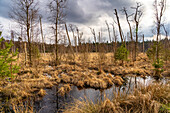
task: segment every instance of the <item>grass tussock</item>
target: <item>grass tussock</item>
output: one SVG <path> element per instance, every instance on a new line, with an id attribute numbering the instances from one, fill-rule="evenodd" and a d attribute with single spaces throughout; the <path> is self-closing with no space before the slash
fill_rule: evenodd
<path id="1" fill-rule="evenodd" d="M 20 74 L 21 78 L 18 77 L 12 81 L 11 82 L 7 81 L 9 83 L 5 83 L 1 86 L 0 87 L 0 95 L 2 99 L 1 101 L 3 102 L 7 102 L 9 104 L 16 104 L 29 98 L 34 98 L 34 97 L 38 99 L 44 96 L 46 93 L 44 89 L 45 88 L 51 88 L 58 83 L 59 80 L 53 79 L 43 76 L 42 75 L 37 77 L 38 78 L 33 78 L 28 75 L 26 76 L 28 76 L 26 79 L 25 73 L 23 76 L 21 75 Z"/>
<path id="2" fill-rule="evenodd" d="M 39 97 L 42 97 L 46 95 L 46 91 L 44 89 L 40 89 L 38 93 L 37 93 Z"/>
<path id="3" fill-rule="evenodd" d="M 58 93 L 62 96 L 63 96 L 67 93 L 70 92 L 71 88 L 70 84 L 64 84 L 63 86 L 59 88 Z"/>
<path id="4" fill-rule="evenodd" d="M 63 113 L 135 113 L 168 113 L 169 106 L 168 108 L 168 106 L 170 102 L 170 94 L 169 96 L 170 89 L 168 84 L 152 84 L 146 87 L 142 86 L 137 89 L 136 89 L 130 94 L 129 95 L 123 94 L 120 95 L 115 93 L 115 96 L 112 101 L 107 98 L 103 101 L 95 104 L 92 102 L 86 99 L 87 100 L 82 100 L 80 101 L 78 100 L 70 106 L 67 106 L 67 109 L 63 111 L 65 112 Z"/>
<path id="5" fill-rule="evenodd" d="M 27 101 L 24 103 L 19 103 L 18 105 L 14 104 L 12 104 L 12 108 L 11 111 L 13 111 L 15 113 L 34 113 L 35 111 L 34 110 L 33 103 L 29 102 L 31 101 Z"/>
<path id="6" fill-rule="evenodd" d="M 114 84 L 119 85 L 117 86 L 121 86 L 124 82 L 124 80 L 119 76 L 112 77 L 114 76 L 110 74 L 111 73 L 107 74 L 103 71 L 101 70 L 99 74 L 97 71 L 85 72 L 69 71 L 69 74 L 62 73 L 60 76 L 61 82 L 64 83 L 72 84 L 80 88 L 87 88 L 102 89 L 106 89 L 110 87 Z"/>
<path id="7" fill-rule="evenodd" d="M 152 66 L 150 61 L 148 59 L 145 54 L 142 54 L 137 57 L 137 61 L 133 62 L 125 62 L 124 67 L 120 65 L 113 62 L 113 57 L 111 53 L 107 53 L 103 59 L 108 61 L 101 62 L 99 63 L 96 59 L 97 53 L 88 53 L 88 62 L 83 63 L 76 57 L 80 56 L 76 54 L 75 61 L 68 62 L 61 58 L 61 64 L 57 65 L 53 65 L 49 66 L 52 59 L 49 53 L 45 56 L 40 58 L 38 65 L 33 65 L 33 67 L 25 66 L 24 57 L 21 56 L 17 63 L 21 64 L 21 68 L 18 74 L 15 79 L 11 80 L 0 80 L 0 96 L 4 98 L 2 101 L 8 100 L 8 103 L 17 103 L 21 101 L 25 100 L 30 97 L 44 96 L 46 93 L 43 88 L 50 88 L 61 83 L 67 84 L 61 87 L 58 91 L 63 95 L 71 90 L 70 85 L 74 85 L 83 88 L 106 89 L 110 87 L 114 84 L 120 87 L 125 81 L 119 76 L 115 76 L 118 75 L 124 76 L 130 74 L 141 76 L 151 75 Z M 166 88 L 170 86 L 159 85 L 151 85 L 147 87 L 142 87 L 135 92 L 131 95 L 129 95 L 126 99 L 122 98 L 114 100 L 116 102 L 108 100 L 101 103 L 100 102 L 98 106 L 102 108 L 97 108 L 95 104 L 91 105 L 94 107 L 94 111 L 96 110 L 100 110 L 100 112 L 107 112 L 111 110 L 116 112 L 117 108 L 121 111 L 121 110 L 126 111 L 132 111 L 133 107 L 132 104 L 139 105 L 143 103 L 150 106 L 151 105 L 157 106 L 162 105 L 162 103 L 166 106 L 169 102 L 169 89 Z M 157 109 L 153 106 L 149 108 Z M 134 107 L 141 109 L 139 106 Z M 87 111 L 91 110 L 91 106 Z M 113 106 L 110 109 L 109 106 Z M 141 108 L 144 110 L 147 108 Z M 146 98 L 150 101 L 144 99 Z M 8 79 L 10 78 L 5 78 Z M 82 105 L 83 107 L 83 102 Z"/>
<path id="8" fill-rule="evenodd" d="M 76 100 L 74 104 L 73 102 L 70 107 L 69 105 L 65 110 L 62 111 L 65 113 L 99 113 L 100 109 L 99 111 L 100 104 L 95 104 L 91 101 L 87 100 L 88 99 L 84 100 L 82 98 L 81 102 L 80 100 Z"/>

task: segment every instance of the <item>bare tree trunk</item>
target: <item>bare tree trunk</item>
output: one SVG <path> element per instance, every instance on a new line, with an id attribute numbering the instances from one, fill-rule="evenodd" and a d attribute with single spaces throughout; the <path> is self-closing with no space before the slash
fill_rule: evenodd
<path id="1" fill-rule="evenodd" d="M 99 41 L 99 45 L 101 42 L 101 33 L 99 31 L 99 40 L 98 38 Z"/>
<path id="2" fill-rule="evenodd" d="M 111 38 L 109 25 L 107 22 L 108 21 L 105 21 L 107 28 L 109 36 L 110 44 L 111 42 Z"/>
<path id="3" fill-rule="evenodd" d="M 77 26 L 76 28 L 78 41 L 78 43 L 79 49 L 78 47 L 78 52 L 82 52 L 80 50 L 82 49 L 81 45 L 81 41 L 83 34 L 84 33 L 79 33 L 79 30 Z"/>
<path id="4" fill-rule="evenodd" d="M 117 22 L 119 30 L 121 41 L 123 45 L 124 40 L 123 42 L 123 38 L 121 26 L 119 20 L 118 13 L 117 15 L 117 10 L 115 8 L 115 13 L 117 20 Z"/>
<path id="5" fill-rule="evenodd" d="M 132 7 L 132 9 L 135 9 L 135 14 L 134 19 L 136 26 L 135 25 L 136 29 L 136 33 L 135 31 L 136 37 L 135 48 L 135 52 L 134 61 L 136 61 L 137 53 L 138 49 L 137 51 L 138 47 L 138 36 L 139 22 L 141 17 L 143 13 L 140 9 L 139 11 L 139 9 L 142 5 L 139 3 L 138 2 L 136 7 Z"/>
<path id="6" fill-rule="evenodd" d="M 114 50 L 114 54 L 116 52 L 117 44 L 117 38 L 115 29 L 114 24 L 112 24 L 113 30 L 113 38 Z"/>
<path id="7" fill-rule="evenodd" d="M 59 64 L 58 51 L 58 20 L 59 16 L 58 18 L 59 14 L 59 5 L 58 0 L 56 1 L 57 3 L 57 10 L 56 8 L 57 12 L 56 10 L 57 14 L 55 25 L 55 37 L 56 35 L 55 42 L 55 47 L 56 61 L 57 66 Z"/>
<path id="8" fill-rule="evenodd" d="M 75 59 L 74 51 L 72 47 L 71 42 L 67 28 L 67 25 L 65 23 L 65 27 L 68 39 L 70 48 L 72 53 Z"/>
<path id="9" fill-rule="evenodd" d="M 26 66 L 27 58 L 27 46 L 26 42 L 24 42 L 24 46 L 25 56 L 25 64 Z"/>
<path id="10" fill-rule="evenodd" d="M 168 52 L 166 51 L 170 51 L 169 48 L 170 50 L 169 45 L 168 34 L 169 34 L 167 30 L 164 25 L 163 23 L 162 27 L 163 26 L 164 31 L 166 35 L 165 39 L 164 40 L 164 46 L 165 44 L 164 48 L 165 54 L 165 60 L 167 64 L 168 58 Z"/>
<path id="11" fill-rule="evenodd" d="M 27 17 L 26 21 L 27 19 L 27 25 L 26 23 L 27 29 L 26 27 L 27 33 L 28 44 L 29 56 L 29 63 L 31 67 L 32 63 L 31 55 L 32 57 L 31 52 L 32 54 L 31 49 L 31 45 L 30 34 L 29 30 L 30 32 L 30 24 L 29 19 L 30 21 L 29 16 L 29 7 L 27 5 L 26 9 L 27 7 L 26 11 L 28 11 L 26 13 Z"/>
<path id="12" fill-rule="evenodd" d="M 45 57 L 45 45 L 43 33 L 42 25 L 41 18 L 43 17 L 39 16 L 40 24 L 41 34 L 42 38 L 42 42 L 44 55 Z"/>
<path id="13" fill-rule="evenodd" d="M 55 44 L 55 48 L 56 60 L 56 64 L 58 65 L 59 64 L 58 51 L 58 23 L 57 25 L 58 19 L 56 19 L 56 33 Z"/>
<path id="14" fill-rule="evenodd" d="M 20 37 L 18 37 L 18 59 L 20 56 L 21 50 L 22 38 Z M 22 36 L 22 35 L 21 34 L 21 36 Z"/>
<path id="15" fill-rule="evenodd" d="M 157 0 L 155 0 L 154 3 L 155 10 L 156 24 L 157 31 L 156 44 L 156 58 L 158 61 L 159 57 L 159 47 L 158 49 L 159 43 L 159 39 L 161 24 L 161 22 L 164 11 L 165 13 L 166 5 L 166 0 L 161 0 L 160 3 L 157 3 Z M 158 7 L 159 5 L 160 9 L 159 11 Z"/>
<path id="16" fill-rule="evenodd" d="M 80 35 L 78 30 L 78 40 L 79 50 L 77 51 L 82 52 L 80 50 L 82 49 L 82 45 L 81 42 L 83 34 L 84 33 L 80 33 Z"/>
<path id="17" fill-rule="evenodd" d="M 14 32 L 15 31 L 11 30 L 11 40 L 14 45 L 12 47 L 12 51 L 14 54 L 15 50 L 15 46 L 14 37 Z"/>
<path id="18" fill-rule="evenodd" d="M 75 39 L 75 43 L 76 51 L 76 55 L 78 53 L 77 44 L 77 37 L 75 35 L 74 41 Z"/>
<path id="19" fill-rule="evenodd" d="M 90 28 L 91 30 L 92 35 L 93 33 L 95 44 L 95 48 L 96 52 L 98 52 L 97 41 L 94 29 Z"/>
<path id="20" fill-rule="evenodd" d="M 137 32 L 138 27 L 138 23 L 136 23 L 136 36 L 135 49 L 135 55 L 134 59 L 136 62 L 137 53 L 138 49 L 137 51 L 138 47 L 138 30 Z"/>
<path id="21" fill-rule="evenodd" d="M 19 45 L 19 49 L 18 58 L 19 58 L 21 52 L 21 48 L 23 48 L 23 40 L 22 42 L 23 36 L 23 27 L 21 27 L 21 37 L 18 38 Z"/>
<path id="22" fill-rule="evenodd" d="M 133 40 L 133 37 L 131 25 L 129 21 L 129 17 L 133 15 L 134 14 L 129 15 L 128 16 L 127 11 L 125 7 L 124 6 L 123 11 L 125 13 L 127 24 L 128 22 L 130 34 L 131 44 L 130 42 L 131 48 L 131 55 L 133 60 L 134 58 L 133 59 L 134 56 L 134 46 L 132 46 L 136 44 L 135 43 Z"/>
<path id="23" fill-rule="evenodd" d="M 144 33 L 143 35 L 143 53 L 145 53 L 145 49 L 144 40 Z"/>
<path id="24" fill-rule="evenodd" d="M 77 46 L 77 38 L 74 34 L 74 30 L 72 25 L 70 25 L 70 28 L 72 32 L 75 45 L 75 47 L 76 55 L 78 53 Z M 79 36 L 79 33 L 78 34 Z"/>
<path id="25" fill-rule="evenodd" d="M 32 54 L 31 39 L 30 30 L 31 26 L 30 25 L 34 22 L 38 21 L 37 20 L 38 11 L 37 4 L 38 4 L 37 1 L 33 0 L 14 0 L 13 3 L 14 4 L 16 5 L 12 6 L 12 9 L 9 14 L 11 18 L 21 25 L 25 27 L 26 29 L 27 40 L 25 41 L 28 41 L 28 45 L 29 63 L 31 67 L 32 65 Z M 32 23 L 30 23 L 31 21 Z"/>

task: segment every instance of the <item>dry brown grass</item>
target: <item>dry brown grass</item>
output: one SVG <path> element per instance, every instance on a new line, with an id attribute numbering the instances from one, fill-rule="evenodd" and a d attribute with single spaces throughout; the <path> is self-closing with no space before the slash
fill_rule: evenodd
<path id="1" fill-rule="evenodd" d="M 46 95 L 46 91 L 44 89 L 40 89 L 38 93 L 37 93 L 39 97 L 42 97 Z"/>
<path id="2" fill-rule="evenodd" d="M 84 86 L 84 82 L 82 81 L 78 81 L 77 86 L 83 88 Z"/>
<path id="3" fill-rule="evenodd" d="M 64 84 L 63 86 L 59 88 L 58 93 L 62 96 L 63 96 L 71 90 L 71 88 L 70 84 Z"/>
<path id="4" fill-rule="evenodd" d="M 86 99 L 86 101 L 82 100 L 81 101 L 77 100 L 75 101 L 77 102 L 70 104 L 72 105 L 67 107 L 69 108 L 64 110 L 63 109 L 64 113 L 99 113 L 99 109 L 97 109 L 101 106 L 98 104 L 94 104 L 93 102 Z"/>
<path id="5" fill-rule="evenodd" d="M 47 88 L 52 88 L 52 87 L 60 82 L 60 79 L 58 78 L 49 78 L 42 75 L 37 75 L 36 77 L 33 75 L 29 73 L 25 73 L 27 74 L 20 75 L 15 78 L 12 82 L 6 82 L 8 83 L 0 82 L 4 84 L 0 86 L 0 90 L 1 96 L 4 100 L 1 101 L 7 101 L 4 99 L 8 98 L 8 100 L 7 100 L 9 104 L 16 104 L 22 101 L 25 101 L 25 99 L 30 98 L 38 97 L 37 100 L 40 97 L 42 97 L 47 93 L 42 89 Z"/>
<path id="6" fill-rule="evenodd" d="M 113 83 L 120 86 L 123 84 L 124 80 L 119 76 L 114 77 L 110 74 L 107 75 L 104 71 L 100 71 L 100 73 L 92 71 L 90 72 L 86 72 L 88 73 L 73 71 L 69 71 L 69 74 L 62 74 L 60 75 L 61 81 L 61 82 L 66 83 L 72 84 L 79 87 L 80 88 L 87 88 L 91 87 L 89 88 L 100 89 L 106 89 L 112 86 L 113 84 Z"/>
<path id="7" fill-rule="evenodd" d="M 14 113 L 34 113 L 35 112 L 34 109 L 32 101 L 31 103 L 30 100 L 26 100 L 28 101 L 25 101 L 25 103 L 21 102 L 18 104 L 12 104 L 12 109 Z"/>
<path id="8" fill-rule="evenodd" d="M 64 113 L 135 113 L 159 113 L 161 112 L 168 113 L 168 111 L 164 109 L 162 112 L 162 103 L 165 104 L 169 103 L 170 99 L 169 94 L 168 94 L 170 91 L 169 85 L 161 84 L 154 84 L 156 85 L 151 84 L 147 87 L 143 87 L 142 85 L 139 89 L 134 90 L 130 95 L 126 96 L 126 94 L 116 95 L 115 96 L 112 101 L 107 98 L 102 102 L 94 104 L 94 103 L 88 100 L 84 100 L 78 101 L 80 100 L 75 101 L 72 105 L 67 107 L 68 108 L 64 110 Z M 114 94 L 116 94 L 115 92 Z"/>
<path id="9" fill-rule="evenodd" d="M 103 56 L 97 58 L 98 53 L 88 53 L 88 59 L 85 59 L 85 62 L 80 61 L 79 57 L 83 57 L 80 54 L 76 55 L 75 60 L 66 61 L 68 56 L 62 58 L 61 54 L 61 64 L 56 66 L 48 66 L 54 60 L 50 53 L 45 56 L 41 57 L 39 61 L 36 61 L 32 68 L 27 65 L 24 65 L 24 57 L 21 55 L 20 59 L 18 59 L 17 63 L 22 65 L 20 71 L 11 84 L 5 80 L 0 80 L 0 93 L 5 97 L 9 97 L 9 102 L 16 103 L 20 101 L 24 100 L 30 97 L 44 96 L 46 94 L 43 88 L 50 88 L 61 83 L 67 83 L 58 90 L 63 95 L 71 90 L 70 85 L 74 85 L 83 88 L 89 88 L 99 89 L 103 90 L 108 88 L 114 84 L 121 86 L 124 82 L 122 78 L 118 76 L 113 77 L 111 73 L 115 75 L 120 75 L 124 76 L 130 74 L 136 75 L 136 74 L 140 76 L 151 75 L 152 66 L 150 61 L 148 59 L 145 54 L 141 54 L 137 57 L 137 61 L 133 62 L 126 62 L 124 67 L 119 64 L 119 61 L 116 65 L 113 61 L 113 53 L 107 53 Z M 158 102 L 169 103 L 169 94 L 164 92 L 170 91 L 165 87 L 161 87 L 162 91 L 160 89 L 149 87 L 148 87 L 139 91 L 143 93 L 136 93 L 142 97 L 138 99 L 136 95 L 135 98 L 140 100 L 144 99 L 146 102 L 145 98 L 150 94 L 142 95 L 149 91 L 152 96 L 151 100 L 154 99 Z M 107 107 L 114 104 L 114 108 L 107 108 L 115 110 L 115 106 L 117 106 L 117 104 L 111 101 L 107 100 L 105 103 L 101 103 Z M 43 74 L 46 73 L 51 76 L 47 77 Z M 132 102 L 134 104 L 140 104 L 138 103 Z M 134 95 L 132 95 L 129 99 L 133 97 Z M 107 70 L 109 74 L 106 74 Z M 151 103 L 152 101 L 146 101 Z M 132 104 L 128 104 L 129 107 Z M 157 85 L 153 87 L 158 87 Z M 97 60 L 99 58 L 100 61 Z M 106 107 L 102 107 L 102 109 Z"/>

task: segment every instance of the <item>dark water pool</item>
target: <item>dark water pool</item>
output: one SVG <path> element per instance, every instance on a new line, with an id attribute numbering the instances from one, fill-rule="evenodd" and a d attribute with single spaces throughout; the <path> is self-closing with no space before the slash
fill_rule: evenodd
<path id="1" fill-rule="evenodd" d="M 76 86 L 71 86 L 71 90 L 72 89 L 69 93 L 62 97 L 62 96 L 57 95 L 57 90 L 56 86 L 51 89 L 46 89 L 47 95 L 42 98 L 42 100 L 38 101 L 35 102 L 34 105 L 37 112 L 42 113 L 52 113 L 61 112 L 60 109 L 64 109 L 65 105 L 74 102 L 75 99 L 81 100 L 84 99 L 88 99 L 95 103 L 98 101 L 103 100 L 105 95 L 108 99 L 112 99 L 114 95 L 113 96 L 113 92 L 118 92 L 118 89 L 121 93 L 123 92 L 128 93 L 133 90 L 135 86 L 144 85 L 146 86 L 151 83 L 157 82 L 161 82 L 165 84 L 169 79 L 167 78 L 165 78 L 159 81 L 157 81 L 153 78 L 152 77 L 148 77 L 145 79 L 138 77 L 130 77 L 126 78 L 127 82 L 121 87 L 117 87 L 114 85 L 110 88 L 103 91 L 93 89 L 87 88 L 89 89 L 83 89 L 79 90 Z"/>

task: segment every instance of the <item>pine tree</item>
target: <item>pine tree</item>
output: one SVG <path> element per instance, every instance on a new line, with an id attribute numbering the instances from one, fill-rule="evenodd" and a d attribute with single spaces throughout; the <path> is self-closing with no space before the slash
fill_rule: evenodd
<path id="1" fill-rule="evenodd" d="M 122 61 L 122 65 L 124 60 L 125 62 L 128 58 L 128 55 L 129 53 L 124 44 L 122 44 L 121 47 L 119 47 L 116 51 L 114 55 L 115 60 L 121 60 Z"/>
<path id="2" fill-rule="evenodd" d="M 13 74 L 17 73 L 19 68 L 19 66 L 17 64 L 13 65 L 12 66 L 12 62 L 16 61 L 16 57 L 18 53 L 18 52 L 17 50 L 14 54 L 11 50 L 12 45 L 13 46 L 12 42 L 9 43 L 5 42 L 5 48 L 1 49 L 3 48 L 0 49 L 0 77 L 2 78 L 9 77 L 13 77 Z M 2 32 L 0 32 L 0 47 L 1 47 L 1 43 L 4 39 L 5 38 L 1 37 Z"/>

